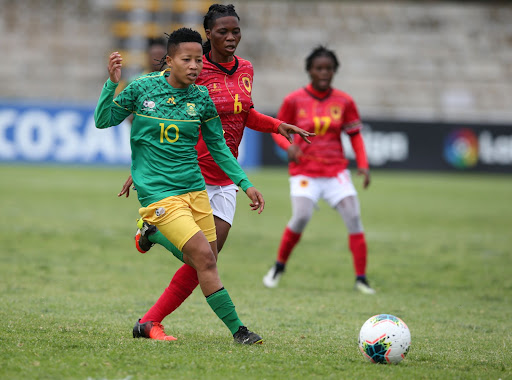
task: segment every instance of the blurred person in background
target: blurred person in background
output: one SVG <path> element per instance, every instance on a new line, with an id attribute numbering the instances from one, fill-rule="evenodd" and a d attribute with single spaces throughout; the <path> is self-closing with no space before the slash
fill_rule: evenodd
<path id="1" fill-rule="evenodd" d="M 288 153 L 292 215 L 283 233 L 275 263 L 264 277 L 263 282 L 266 287 L 273 288 L 277 287 L 292 252 L 311 218 L 319 200 L 324 199 L 344 220 L 348 233 L 348 243 L 352 256 L 356 276 L 355 289 L 366 294 L 374 294 L 375 290 L 371 288 L 366 277 L 367 247 L 360 212 L 359 200 L 348 169 L 348 161 L 344 156 L 341 138 L 341 132 L 348 134 L 355 154 L 359 174 L 364 177 L 363 186 L 366 190 L 370 183 L 369 167 L 361 133 L 362 124 L 356 106 L 350 95 L 330 86 L 339 65 L 336 54 L 321 45 L 313 50 L 306 59 L 306 69 L 311 81 L 308 85 L 291 93 L 285 98 L 277 116 L 281 120 L 294 124 L 308 131 L 316 133 L 316 137 L 311 144 L 305 144 L 299 139 L 295 139 L 292 145 L 278 135 L 272 135 L 276 143 Z"/>
<path id="2" fill-rule="evenodd" d="M 271 133 L 279 133 L 290 144 L 292 140 L 289 134 L 296 134 L 309 144 L 308 137 L 314 135 L 295 126 L 257 112 L 254 108 L 251 95 L 253 79 L 253 68 L 250 62 L 234 54 L 241 38 L 241 30 L 238 16 L 233 5 L 212 4 L 204 18 L 204 28 L 208 41 L 203 45 L 204 57 L 204 67 L 195 84 L 206 86 L 220 116 L 226 142 L 234 156 L 238 158 L 238 149 L 246 126 L 257 131 Z M 196 147 L 201 171 L 206 183 L 206 187 L 213 212 L 216 228 L 218 253 L 223 248 L 232 224 L 236 208 L 236 196 L 238 188 L 214 161 L 204 141 L 200 138 Z M 146 338 L 162 340 L 167 338 L 160 326 L 161 321 L 175 310 L 191 294 L 198 284 L 197 272 L 193 267 L 185 264 L 176 272 L 169 285 L 158 300 L 141 319 L 139 323 L 152 323 L 158 327 L 149 332 Z M 181 254 L 178 248 L 172 243 L 154 226 L 145 223 L 140 226 L 135 238 L 136 246 L 141 253 L 147 252 L 155 242 L 160 244 L 175 255 Z M 130 176 L 119 194 L 128 196 L 132 182 Z"/>
<path id="3" fill-rule="evenodd" d="M 156 39 L 150 39 L 149 42 L 147 52 L 147 59 L 146 66 L 144 69 L 143 74 L 163 70 L 165 67 L 165 62 L 162 62 L 162 58 L 166 56 L 167 52 L 167 41 L 163 38 L 158 38 Z"/>
<path id="4" fill-rule="evenodd" d="M 166 56 L 167 52 L 167 41 L 163 38 L 159 38 L 155 39 L 148 39 L 148 46 L 146 52 L 146 61 L 142 71 L 136 75 L 126 80 L 121 79 L 116 90 L 116 95 L 118 95 L 127 85 L 140 76 L 151 73 L 151 72 L 160 71 L 164 69 L 166 65 L 162 60 Z"/>
<path id="5" fill-rule="evenodd" d="M 114 99 L 114 93 L 121 76 L 122 56 L 116 51 L 109 56 L 109 78 L 103 87 L 94 115 L 96 127 L 102 129 L 117 125 L 130 115 L 134 114 L 130 136 L 132 159 L 131 171 L 141 207 L 139 211 L 140 217 L 158 228 L 159 232 L 180 249 L 179 259 L 193 268 L 207 303 L 228 328 L 236 343 L 247 344 L 263 343 L 260 336 L 248 330 L 240 320 L 230 297 L 220 280 L 216 264 L 217 250 L 215 224 L 203 177 L 197 162 L 196 146 L 201 131 L 205 143 L 215 160 L 234 183 L 243 189 L 251 201 L 251 208 L 261 213 L 264 207 L 263 196 L 251 183 L 226 144 L 220 119 L 206 87 L 194 84 L 203 66 L 202 38 L 198 32 L 187 28 L 180 28 L 169 35 L 166 62 L 170 69 L 142 76 L 135 80 Z M 162 325 L 156 322 L 142 323 L 138 320 L 133 330 L 133 337 L 147 337 L 154 328 L 165 335 Z M 171 336 L 166 336 L 164 340 L 176 340 Z"/>

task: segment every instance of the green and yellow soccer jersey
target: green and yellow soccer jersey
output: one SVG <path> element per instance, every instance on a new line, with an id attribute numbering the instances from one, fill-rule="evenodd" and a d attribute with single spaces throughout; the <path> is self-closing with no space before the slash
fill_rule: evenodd
<path id="1" fill-rule="evenodd" d="M 134 115 L 130 137 L 132 156 L 131 173 L 141 205 L 145 207 L 167 197 L 205 189 L 205 183 L 198 165 L 196 145 L 200 131 L 212 155 L 217 163 L 228 175 L 234 183 L 242 187 L 244 191 L 252 185 L 225 143 L 221 123 L 214 104 L 209 96 L 207 88 L 203 86 L 192 85 L 185 89 L 174 89 L 167 81 L 168 70 L 157 73 L 152 73 L 135 80 L 113 100 L 113 96 L 117 85 L 109 80 L 105 83 L 95 111 L 96 128 L 106 128 L 117 125 L 130 114 Z"/>

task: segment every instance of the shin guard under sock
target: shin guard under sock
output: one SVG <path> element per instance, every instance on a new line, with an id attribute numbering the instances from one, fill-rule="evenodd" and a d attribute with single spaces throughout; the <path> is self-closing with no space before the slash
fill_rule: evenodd
<path id="1" fill-rule="evenodd" d="M 301 233 L 296 233 L 287 227 L 286 227 L 283 233 L 277 257 L 277 260 L 279 263 L 286 264 L 291 254 L 294 247 L 299 241 L 301 237 Z"/>
<path id="2" fill-rule="evenodd" d="M 235 307 L 226 289 L 223 288 L 206 297 L 208 303 L 217 316 L 221 319 L 231 332 L 231 334 L 235 334 L 238 330 L 240 326 L 243 326 L 243 324 L 240 320 L 235 310 Z"/>
<path id="3" fill-rule="evenodd" d="M 367 260 L 367 247 L 364 233 L 358 233 L 354 234 L 349 234 L 349 247 L 351 252 L 352 252 L 354 268 L 356 276 L 365 276 Z"/>

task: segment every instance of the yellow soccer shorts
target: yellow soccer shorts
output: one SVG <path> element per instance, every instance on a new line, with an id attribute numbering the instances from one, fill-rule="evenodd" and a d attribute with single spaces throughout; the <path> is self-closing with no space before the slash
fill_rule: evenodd
<path id="1" fill-rule="evenodd" d="M 212 210 L 206 190 L 203 190 L 165 198 L 148 206 L 139 209 L 140 216 L 148 223 L 156 226 L 163 235 L 181 251 L 187 241 L 199 231 L 203 231 L 208 241 L 212 242 L 216 240 L 216 230 Z"/>

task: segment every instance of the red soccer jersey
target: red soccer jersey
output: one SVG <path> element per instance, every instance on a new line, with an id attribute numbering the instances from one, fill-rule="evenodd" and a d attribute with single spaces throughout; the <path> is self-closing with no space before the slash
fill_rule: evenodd
<path id="1" fill-rule="evenodd" d="M 207 54 L 203 58 L 204 66 L 195 84 L 206 86 L 215 105 L 223 126 L 225 140 L 235 158 L 238 157 L 238 148 L 243 136 L 245 126 L 264 132 L 276 132 L 281 121 L 261 115 L 254 110 L 251 93 L 253 80 L 253 67 L 250 62 L 239 57 L 235 56 L 233 61 L 227 64 L 220 64 L 212 62 Z M 197 146 L 199 165 L 204 178 L 207 184 L 224 186 L 232 183 L 228 176 L 217 166 L 209 152 L 205 143 L 200 136 Z"/>
<path id="2" fill-rule="evenodd" d="M 289 94 L 284 100 L 278 114 L 278 118 L 288 123 L 293 124 L 307 131 L 317 133 L 311 140 L 311 144 L 307 144 L 298 135 L 294 135 L 294 144 L 298 144 L 303 153 L 299 164 L 290 161 L 289 168 L 290 175 L 305 175 L 311 177 L 334 177 L 341 171 L 347 168 L 348 162 L 344 155 L 341 139 L 341 132 L 343 131 L 350 135 L 358 134 L 362 126 L 356 106 L 351 96 L 337 89 L 330 89 L 326 92 L 321 93 L 313 89 L 310 84 Z M 273 134 L 273 138 L 283 150 L 289 146 L 281 136 Z"/>

